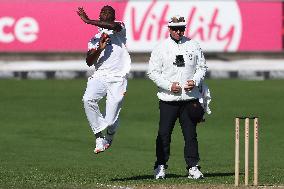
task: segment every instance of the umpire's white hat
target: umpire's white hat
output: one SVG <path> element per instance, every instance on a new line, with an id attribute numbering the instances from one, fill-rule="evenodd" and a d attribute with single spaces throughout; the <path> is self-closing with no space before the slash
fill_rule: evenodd
<path id="1" fill-rule="evenodd" d="M 186 26 L 186 23 L 185 18 L 179 15 L 177 15 L 172 17 L 171 17 L 168 23 L 168 27 L 181 26 Z"/>

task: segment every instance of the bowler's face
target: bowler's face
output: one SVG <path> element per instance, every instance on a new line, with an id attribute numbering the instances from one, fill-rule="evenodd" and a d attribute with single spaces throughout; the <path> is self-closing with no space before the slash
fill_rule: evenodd
<path id="1" fill-rule="evenodd" d="M 107 8 L 103 8 L 100 13 L 99 19 L 102 21 L 114 21 L 115 17 L 115 16 L 111 10 L 106 7 Z"/>
<path id="2" fill-rule="evenodd" d="M 169 31 L 172 38 L 176 40 L 180 40 L 184 34 L 185 30 L 185 27 L 183 26 L 172 26 L 174 27 L 169 27 Z"/>

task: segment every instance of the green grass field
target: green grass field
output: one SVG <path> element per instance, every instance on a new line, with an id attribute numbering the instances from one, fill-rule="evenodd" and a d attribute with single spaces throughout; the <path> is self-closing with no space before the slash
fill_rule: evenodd
<path id="1" fill-rule="evenodd" d="M 93 154 L 94 142 L 94 137 L 88 125 L 84 112 L 81 100 L 86 84 L 86 80 L 0 80 L 0 188 L 112 188 L 116 186 L 122 188 L 135 188 L 200 187 L 218 186 L 233 187 L 234 181 L 234 116 L 239 115 L 256 115 L 260 117 L 259 168 L 259 184 L 269 186 L 284 185 L 284 142 L 283 138 L 284 128 L 283 114 L 284 100 L 284 80 L 247 81 L 241 80 L 208 80 L 207 83 L 210 87 L 213 98 L 211 105 L 212 115 L 207 116 L 206 122 L 198 125 L 198 134 L 202 171 L 205 175 L 205 179 L 196 181 L 187 179 L 183 157 L 183 141 L 180 126 L 176 125 L 172 138 L 171 151 L 167 180 L 153 180 L 153 164 L 155 160 L 155 142 L 158 120 L 158 100 L 156 96 L 156 88 L 150 80 L 129 80 L 128 91 L 121 114 L 121 125 L 111 149 L 98 155 Z M 244 165 L 243 130 L 241 130 L 241 181 L 243 185 Z M 253 157 L 251 153 L 250 160 L 250 183 L 252 183 L 252 161 Z M 251 152 L 253 149 L 253 137 L 250 141 Z"/>

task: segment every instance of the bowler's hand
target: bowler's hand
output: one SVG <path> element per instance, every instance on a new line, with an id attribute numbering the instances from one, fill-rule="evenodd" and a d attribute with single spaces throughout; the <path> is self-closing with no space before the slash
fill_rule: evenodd
<path id="1" fill-rule="evenodd" d="M 185 91 L 191 91 L 195 86 L 195 84 L 193 80 L 188 80 L 184 88 Z"/>
<path id="2" fill-rule="evenodd" d="M 181 90 L 181 88 L 178 82 L 173 82 L 171 88 L 171 92 L 175 93 L 179 93 Z"/>
<path id="3" fill-rule="evenodd" d="M 84 7 L 78 7 L 78 10 L 76 11 L 77 13 L 80 17 L 85 23 L 88 23 L 90 19 L 89 18 L 83 8 Z"/>
<path id="4" fill-rule="evenodd" d="M 100 39 L 99 44 L 99 49 L 101 50 L 105 49 L 106 46 L 108 41 L 110 40 L 110 37 L 103 37 L 103 35 Z"/>

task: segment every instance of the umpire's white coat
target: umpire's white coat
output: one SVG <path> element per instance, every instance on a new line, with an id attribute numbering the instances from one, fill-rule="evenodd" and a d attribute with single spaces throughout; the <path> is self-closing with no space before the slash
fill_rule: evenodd
<path id="1" fill-rule="evenodd" d="M 108 31 L 110 38 L 110 42 L 102 52 L 95 66 L 96 70 L 92 76 L 88 80 L 87 87 L 85 93 L 83 97 L 84 106 L 88 121 L 94 133 L 95 134 L 103 130 L 108 127 L 108 131 L 111 133 L 114 133 L 118 126 L 118 121 L 119 113 L 121 109 L 122 101 L 126 91 L 127 83 L 127 75 L 130 70 L 130 62 L 131 64 L 130 56 L 125 46 L 126 42 L 126 33 L 123 23 L 122 25 L 123 29 L 119 32 L 115 33 Z M 102 32 L 106 31 L 102 31 L 97 34 L 90 41 L 88 45 L 88 50 L 98 47 L 99 40 Z M 98 103 L 105 95 L 106 99 L 105 116 L 100 111 Z"/>
<path id="2" fill-rule="evenodd" d="M 149 78 L 159 87 L 157 95 L 160 100 L 167 101 L 179 101 L 193 99 L 201 99 L 201 94 L 197 86 L 198 86 L 201 85 L 206 73 L 207 69 L 206 62 L 202 51 L 198 43 L 194 40 L 183 37 L 178 44 L 169 37 L 158 45 L 153 51 L 149 62 L 148 73 Z M 179 82 L 182 89 L 182 93 L 175 93 L 171 92 L 171 87 L 173 82 Z M 196 85 L 191 91 L 185 91 L 184 87 L 186 84 L 187 80 L 193 80 Z M 184 60 L 184 66 L 179 67 L 174 64 L 177 55 L 182 55 Z"/>

